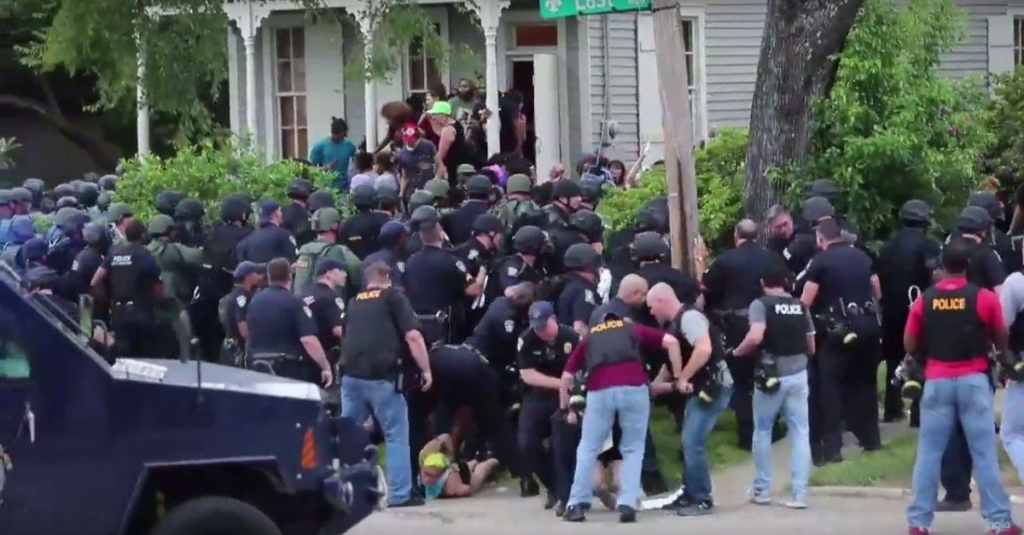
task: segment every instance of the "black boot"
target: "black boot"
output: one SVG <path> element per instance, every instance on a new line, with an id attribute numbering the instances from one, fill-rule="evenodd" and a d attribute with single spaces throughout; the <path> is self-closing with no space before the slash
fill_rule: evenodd
<path id="1" fill-rule="evenodd" d="M 524 498 L 538 496 L 540 492 L 539 485 L 532 477 L 533 476 L 520 479 L 520 487 L 521 491 L 520 496 Z"/>

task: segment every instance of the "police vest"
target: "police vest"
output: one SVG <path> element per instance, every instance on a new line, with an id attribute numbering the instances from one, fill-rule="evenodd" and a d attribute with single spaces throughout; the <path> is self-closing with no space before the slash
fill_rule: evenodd
<path id="1" fill-rule="evenodd" d="M 691 377 L 691 382 L 696 388 L 700 388 L 706 381 L 712 380 L 716 371 L 720 368 L 720 364 L 725 360 L 725 351 L 721 332 L 715 325 L 708 321 L 709 336 L 712 350 L 707 362 Z M 681 322 L 683 315 L 692 308 L 684 305 L 673 319 L 671 325 L 672 333 L 679 341 L 684 368 L 693 354 L 694 348 L 685 337 L 681 328 Z"/>
<path id="2" fill-rule="evenodd" d="M 404 333 L 399 332 L 397 323 L 391 312 L 388 300 L 396 290 L 391 288 L 365 290 L 356 294 L 349 302 L 346 308 L 345 335 L 342 341 L 342 361 L 345 375 L 355 378 L 369 380 L 383 380 L 393 378 L 398 372 L 399 357 L 405 348 Z"/>
<path id="3" fill-rule="evenodd" d="M 765 309 L 765 331 L 761 347 L 764 352 L 776 356 L 790 356 L 806 353 L 807 348 L 806 339 L 808 328 L 808 322 L 805 310 L 800 300 L 789 296 L 766 295 L 759 299 Z"/>
<path id="4" fill-rule="evenodd" d="M 977 312 L 977 298 L 981 288 L 969 283 L 960 288 L 949 290 L 941 290 L 934 286 L 925 291 L 922 297 L 923 305 L 924 339 L 928 357 L 947 362 L 964 361 L 988 354 L 989 346 L 986 329 Z"/>
<path id="5" fill-rule="evenodd" d="M 340 245 L 321 242 L 313 242 L 302 247 L 295 264 L 295 271 L 293 279 L 293 294 L 297 296 L 301 296 L 306 283 L 314 279 L 315 264 L 322 258 L 334 247 L 338 247 Z"/>
<path id="6" fill-rule="evenodd" d="M 611 318 L 590 328 L 585 355 L 586 369 L 588 373 L 599 367 L 614 364 L 633 361 L 640 362 L 639 341 L 634 332 L 634 324 L 628 320 Z"/>
<path id="7" fill-rule="evenodd" d="M 129 243 L 116 246 L 109 253 L 110 268 L 108 278 L 111 293 L 110 298 L 113 303 L 119 303 L 132 301 L 138 304 L 151 302 L 152 288 L 143 288 L 144 280 L 140 267 L 143 256 L 149 254 L 140 244 Z"/>

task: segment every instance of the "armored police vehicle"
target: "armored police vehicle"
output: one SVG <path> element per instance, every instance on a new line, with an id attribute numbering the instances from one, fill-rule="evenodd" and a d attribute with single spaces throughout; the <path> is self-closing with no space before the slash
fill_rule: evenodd
<path id="1" fill-rule="evenodd" d="M 380 483 L 375 451 L 361 425 L 335 416 L 316 385 L 190 360 L 112 360 L 90 348 L 91 319 L 82 325 L 46 295 L 23 292 L 17 275 L 0 266 L 0 533 L 7 535 L 322 535 L 343 533 L 368 516 L 380 504 L 387 487 Z"/>

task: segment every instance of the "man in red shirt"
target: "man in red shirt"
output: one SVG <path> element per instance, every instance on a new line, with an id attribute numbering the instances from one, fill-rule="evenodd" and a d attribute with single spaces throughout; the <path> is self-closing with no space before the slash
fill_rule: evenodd
<path id="1" fill-rule="evenodd" d="M 576 371 L 587 371 L 586 415 L 583 419 L 574 478 L 564 520 L 574 522 L 585 521 L 583 505 L 590 504 L 593 496 L 592 477 L 596 459 L 609 435 L 617 414 L 622 433 L 619 449 L 623 457 L 620 476 L 621 486 L 617 501 L 621 522 L 635 522 L 636 507 L 641 491 L 640 479 L 650 410 L 650 392 L 640 350 L 667 351 L 674 377 L 682 377 L 682 363 L 679 340 L 659 330 L 650 328 L 609 313 L 589 329 L 589 333 L 572 352 L 563 372 L 563 400 L 569 399 L 567 392 Z M 680 390 L 690 384 L 680 379 Z"/>
<path id="2" fill-rule="evenodd" d="M 1009 500 L 1000 480 L 994 425 L 994 398 L 988 373 L 990 365 L 987 356 L 992 345 L 998 350 L 1006 349 L 1008 335 L 997 296 L 992 291 L 967 283 L 966 273 L 970 258 L 970 246 L 962 239 L 954 239 L 943 249 L 941 258 L 944 278 L 921 295 L 912 305 L 904 333 L 905 351 L 916 358 L 925 358 L 925 384 L 921 402 L 921 414 L 917 458 L 913 474 L 914 499 L 907 510 L 910 535 L 928 535 L 936 507 L 942 455 L 957 422 L 962 426 L 971 452 L 975 476 L 982 497 L 981 510 L 989 535 L 1020 535 L 1022 530 L 1013 523 Z"/>

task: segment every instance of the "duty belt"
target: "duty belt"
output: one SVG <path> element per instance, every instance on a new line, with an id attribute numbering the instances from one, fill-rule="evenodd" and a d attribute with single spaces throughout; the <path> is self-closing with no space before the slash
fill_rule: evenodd
<path id="1" fill-rule="evenodd" d="M 448 313 L 444 311 L 439 311 L 433 314 L 423 314 L 417 313 L 416 318 L 422 321 L 430 321 L 435 322 L 442 325 L 446 324 L 450 317 Z"/>
<path id="2" fill-rule="evenodd" d="M 303 357 L 280 353 L 255 353 L 249 355 L 247 359 L 248 363 L 247 368 L 256 371 L 262 371 L 274 375 L 278 375 L 274 369 L 275 364 L 281 362 L 300 362 Z"/>

